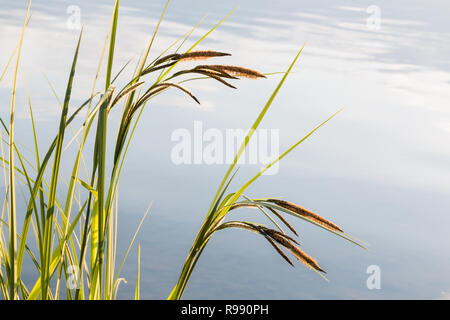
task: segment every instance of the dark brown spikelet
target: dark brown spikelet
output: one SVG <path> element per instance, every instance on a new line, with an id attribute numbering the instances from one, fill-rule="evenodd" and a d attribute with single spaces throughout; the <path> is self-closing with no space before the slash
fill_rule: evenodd
<path id="1" fill-rule="evenodd" d="M 231 54 L 209 50 L 204 50 L 206 51 L 196 51 L 185 53 L 180 55 L 179 59 L 180 61 L 199 60 L 203 60 L 208 59 L 214 57 L 231 56 Z"/>
<path id="2" fill-rule="evenodd" d="M 295 240 L 284 234 L 275 230 L 266 228 L 261 228 L 264 233 L 271 238 L 276 242 L 288 249 L 298 260 L 308 267 L 324 273 L 327 273 L 318 265 L 317 261 L 307 254 L 294 244 L 292 242 L 296 243 Z"/>
<path id="3" fill-rule="evenodd" d="M 276 230 L 270 229 L 264 226 L 248 222 L 240 221 L 231 221 L 220 224 L 215 230 L 218 230 L 228 228 L 238 228 L 248 230 L 259 234 L 265 237 L 268 241 L 274 248 L 289 264 L 293 266 L 291 261 L 278 245 L 280 245 L 285 248 L 289 250 L 296 258 L 306 266 L 321 272 L 326 273 L 318 264 L 316 260 L 311 257 L 294 244 L 295 240 L 283 233 Z"/>
<path id="4" fill-rule="evenodd" d="M 231 56 L 231 54 L 209 50 L 205 50 L 203 51 L 195 51 L 182 54 L 177 53 L 171 54 L 165 56 L 160 58 L 153 63 L 153 66 L 156 66 L 164 62 L 171 61 L 175 62 L 178 61 L 201 60 L 205 60 L 213 57 L 230 56 Z"/>
<path id="5" fill-rule="evenodd" d="M 269 235 L 265 230 L 270 230 L 263 226 L 257 225 L 252 223 L 240 221 L 229 221 L 231 222 L 226 222 L 218 226 L 215 230 L 219 230 L 225 228 L 238 228 L 250 231 L 262 235 L 273 247 L 282 258 L 292 266 L 294 266 L 291 260 L 287 256 L 275 242 Z"/>
<path id="6" fill-rule="evenodd" d="M 272 238 L 281 243 L 283 241 L 288 241 L 298 244 L 298 242 L 293 238 L 287 235 L 286 234 L 273 229 L 269 229 L 267 227 L 264 231 Z"/>
<path id="7" fill-rule="evenodd" d="M 193 70 L 199 72 L 197 71 L 201 71 L 205 72 L 205 71 L 216 74 L 217 76 L 232 79 L 240 79 L 237 77 L 233 76 L 230 74 L 220 69 L 213 65 L 212 66 L 208 65 L 197 65 Z"/>
<path id="8" fill-rule="evenodd" d="M 326 273 L 318 264 L 316 260 L 307 254 L 298 247 L 294 245 L 291 246 L 293 247 L 289 248 L 288 248 L 295 257 L 301 262 L 308 267 L 309 267 L 321 272 Z"/>
<path id="9" fill-rule="evenodd" d="M 216 70 L 225 72 L 230 75 L 238 77 L 248 78 L 252 79 L 261 78 L 266 78 L 264 75 L 259 72 L 255 70 L 250 69 L 238 66 L 222 65 L 209 65 L 208 67 L 212 69 L 216 69 Z"/>
<path id="10" fill-rule="evenodd" d="M 341 228 L 334 223 L 311 211 L 294 203 L 283 200 L 277 199 L 269 199 L 266 201 L 274 203 L 279 206 L 297 214 L 300 216 L 304 217 L 319 224 L 335 231 L 344 232 Z"/>
<path id="11" fill-rule="evenodd" d="M 283 252 L 280 248 L 268 235 L 264 234 L 263 235 L 266 239 L 273 247 L 281 257 L 293 267 L 294 267 L 294 265 L 287 255 Z"/>

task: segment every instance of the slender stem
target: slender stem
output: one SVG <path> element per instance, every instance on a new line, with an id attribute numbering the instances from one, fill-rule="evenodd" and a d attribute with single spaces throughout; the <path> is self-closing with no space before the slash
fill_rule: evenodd
<path id="1" fill-rule="evenodd" d="M 14 156 L 14 126 L 15 104 L 17 77 L 20 58 L 24 34 L 32 1 L 30 0 L 28 5 L 26 17 L 23 26 L 20 40 L 15 69 L 11 99 L 10 119 L 9 138 L 9 185 L 10 189 L 9 196 L 10 207 L 9 224 L 9 253 L 10 273 L 8 278 L 9 282 L 10 299 L 14 299 L 18 298 L 17 289 L 17 267 L 16 250 L 17 244 L 16 233 L 16 208 L 15 189 Z"/>

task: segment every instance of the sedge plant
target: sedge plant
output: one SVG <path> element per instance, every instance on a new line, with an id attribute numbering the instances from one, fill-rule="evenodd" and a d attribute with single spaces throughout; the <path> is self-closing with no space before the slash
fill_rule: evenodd
<path id="1" fill-rule="evenodd" d="M 122 261 L 117 261 L 118 203 L 119 179 L 130 144 L 143 111 L 151 99 L 171 89 L 180 91 L 199 104 L 199 99 L 184 85 L 191 81 L 210 79 L 231 88 L 237 88 L 231 83 L 238 78 L 263 78 L 264 74 L 241 66 L 200 63 L 204 60 L 217 59 L 231 54 L 212 50 L 194 50 L 203 40 L 232 14 L 224 18 L 186 50 L 180 50 L 198 25 L 149 62 L 149 57 L 161 22 L 168 6 L 167 2 L 146 48 L 129 80 L 118 89 L 115 84 L 127 68 L 128 63 L 113 75 L 113 71 L 119 12 L 119 0 L 115 2 L 109 30 L 101 52 L 91 91 L 85 101 L 71 113 L 72 99 L 72 88 L 76 81 L 76 69 L 82 45 L 82 29 L 79 35 L 61 107 L 58 129 L 52 142 L 42 158 L 29 92 L 27 99 L 30 115 L 34 146 L 34 159 L 27 159 L 20 143 L 15 140 L 14 129 L 17 84 L 22 46 L 31 14 L 30 0 L 19 41 L 4 69 L 0 71 L 0 81 L 4 81 L 4 76 L 14 60 L 9 126 L 2 120 L 0 161 L 4 172 L 4 186 L 5 192 L 0 223 L 0 290 L 4 299 L 116 299 L 121 282 L 126 281 L 121 276 L 121 270 L 145 218 L 150 210 L 149 206 L 133 236 Z M 275 198 L 252 199 L 243 194 L 262 173 L 284 157 L 326 122 L 322 123 L 241 187 L 235 192 L 227 193 L 234 175 L 236 164 L 300 55 L 300 50 L 252 126 L 220 185 L 185 262 L 176 285 L 168 299 L 180 299 L 198 260 L 208 242 L 215 232 L 230 228 L 246 229 L 262 235 L 287 262 L 293 264 L 282 248 L 286 249 L 307 266 L 318 272 L 323 272 L 315 260 L 302 251 L 294 238 L 286 234 L 273 217 L 277 218 L 295 233 L 295 229 L 283 218 L 282 213 L 295 216 L 360 245 L 358 241 L 343 233 L 342 229 L 330 221 L 296 204 Z M 257 208 L 275 224 L 277 230 L 251 222 L 226 219 L 231 212 L 242 207 Z M 26 206 L 20 233 L 18 227 L 16 179 L 27 189 Z M 30 285 L 22 280 L 23 265 L 29 259 L 36 270 L 37 279 Z M 140 264 L 141 248 L 139 244 L 138 251 L 138 271 L 136 279 L 135 299 L 140 299 Z M 72 161 L 72 169 L 67 180 L 63 178 L 62 161 Z M 111 124 L 111 114 L 121 106 L 119 124 Z M 105 84 L 97 84 L 106 57 Z M 76 146 L 74 157 L 63 157 L 65 151 L 72 145 Z M 115 131 L 115 142 L 112 147 L 107 145 L 107 138 Z M 194 61 L 197 65 L 189 68 L 183 67 L 184 61 Z M 75 119 L 84 119 L 78 130 L 73 127 Z M 87 154 L 86 147 L 91 141 L 94 147 L 91 154 Z"/>

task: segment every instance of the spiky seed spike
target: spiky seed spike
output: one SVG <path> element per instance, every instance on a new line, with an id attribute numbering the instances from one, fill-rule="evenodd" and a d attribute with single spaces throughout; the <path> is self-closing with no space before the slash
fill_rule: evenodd
<path id="1" fill-rule="evenodd" d="M 231 221 L 223 223 L 215 229 L 219 230 L 226 228 L 237 228 L 247 230 L 252 232 L 257 233 L 265 237 L 265 238 L 274 248 L 282 257 L 284 259 L 292 266 L 294 267 L 293 263 L 265 231 L 267 228 L 252 223 L 240 221 Z"/>
<path id="2" fill-rule="evenodd" d="M 265 232 L 270 236 L 275 239 L 276 238 L 282 239 L 280 238 L 282 238 L 288 241 L 295 242 L 293 243 L 299 244 L 296 240 L 289 236 L 283 233 L 273 229 L 267 229 L 266 227 Z"/>
<path id="3" fill-rule="evenodd" d="M 278 243 L 285 247 L 289 249 L 289 248 L 293 246 L 289 239 L 287 239 L 274 233 L 270 232 L 271 229 L 265 228 L 262 231 Z"/>
<path id="4" fill-rule="evenodd" d="M 311 211 L 294 203 L 283 200 L 277 199 L 269 199 L 266 201 L 274 203 L 279 206 L 297 214 L 301 216 L 311 220 L 321 225 L 329 228 L 335 231 L 344 232 L 339 226 L 334 223 Z"/>
<path id="5" fill-rule="evenodd" d="M 307 254 L 298 247 L 294 245 L 291 246 L 293 247 L 289 249 L 294 255 L 298 260 L 307 266 L 321 272 L 326 273 L 326 271 L 321 268 L 318 264 L 316 260 Z"/>
<path id="6" fill-rule="evenodd" d="M 217 74 L 219 76 L 231 79 L 238 79 L 240 78 L 231 75 L 223 70 L 220 70 L 214 66 L 206 65 L 199 65 L 195 67 L 194 70 L 203 70 L 213 72 Z"/>
<path id="7" fill-rule="evenodd" d="M 266 228 L 262 226 L 257 227 L 265 234 L 281 245 L 285 247 L 301 262 L 308 267 L 324 273 L 327 273 L 318 265 L 317 261 L 304 252 L 298 247 L 291 242 L 293 239 L 275 230 Z"/>
<path id="8" fill-rule="evenodd" d="M 231 56 L 231 54 L 209 50 L 204 50 L 202 51 L 196 51 L 190 52 L 183 54 L 180 55 L 179 59 L 180 61 L 199 60 L 203 60 L 208 59 L 213 57 L 230 56 Z"/>
<path id="9" fill-rule="evenodd" d="M 154 62 L 153 66 L 156 66 L 162 63 L 170 60 L 171 61 L 178 61 L 201 60 L 205 60 L 213 57 L 230 56 L 232 55 L 228 53 L 219 52 L 211 50 L 203 50 L 201 51 L 194 51 L 182 54 L 174 53 L 176 54 L 170 54 L 159 59 Z"/>
<path id="10" fill-rule="evenodd" d="M 264 75 L 259 72 L 255 70 L 250 69 L 238 66 L 224 65 L 210 65 L 209 67 L 226 72 L 227 73 L 234 76 L 248 78 L 252 79 L 261 78 L 266 78 Z"/>
<path id="11" fill-rule="evenodd" d="M 306 266 L 321 272 L 326 273 L 318 264 L 317 261 L 300 249 L 300 248 L 284 238 L 285 237 L 281 237 L 275 233 L 267 233 L 268 230 L 266 230 L 266 234 L 267 234 L 274 240 L 278 243 L 285 247 L 301 262 Z"/>
<path id="12" fill-rule="evenodd" d="M 270 237 L 264 234 L 263 234 L 266 239 L 273 247 L 282 258 L 286 261 L 293 267 L 295 267 L 291 260 L 289 258 L 281 249 Z"/>
<path id="13" fill-rule="evenodd" d="M 269 238 L 273 240 L 277 243 L 288 249 L 296 258 L 306 266 L 321 272 L 326 273 L 318 264 L 317 261 L 304 252 L 298 247 L 289 241 L 289 239 L 281 236 L 279 234 L 276 230 L 270 229 L 264 226 L 248 222 L 240 221 L 230 221 L 221 224 L 215 229 L 218 230 L 229 228 L 239 228 L 247 230 L 263 235 L 266 239 Z M 284 253 L 282 254 L 280 253 L 281 249 L 278 247 L 279 251 L 274 247 L 277 251 L 283 258 L 287 258 Z"/>

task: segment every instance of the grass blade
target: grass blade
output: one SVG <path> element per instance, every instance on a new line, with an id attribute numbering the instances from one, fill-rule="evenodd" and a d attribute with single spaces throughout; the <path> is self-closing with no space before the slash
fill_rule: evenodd
<path id="1" fill-rule="evenodd" d="M 138 244 L 138 267 L 136 284 L 135 295 L 135 300 L 140 300 L 140 275 L 141 271 L 140 267 L 141 257 L 141 253 L 140 244 Z"/>
<path id="2" fill-rule="evenodd" d="M 11 99 L 10 117 L 9 140 L 9 160 L 10 164 L 9 169 L 9 203 L 10 207 L 9 222 L 9 256 L 10 274 L 8 275 L 9 289 L 9 295 L 10 299 L 14 299 L 18 298 L 17 288 L 18 284 L 17 271 L 16 248 L 17 244 L 16 235 L 16 201 L 15 184 L 14 161 L 14 127 L 15 105 L 17 78 L 20 59 L 24 36 L 32 1 L 30 0 L 28 6 L 25 20 L 23 26 L 18 47 L 17 59 L 16 62 L 14 76 Z"/>
<path id="3" fill-rule="evenodd" d="M 106 91 L 109 87 L 111 83 L 111 76 L 113 63 L 115 47 L 115 44 L 117 28 L 119 9 L 119 0 L 116 0 L 114 7 L 114 12 L 112 20 L 112 27 L 110 39 L 110 43 L 108 61 L 107 71 L 106 78 L 105 89 Z"/>
<path id="4" fill-rule="evenodd" d="M 51 240 L 55 207 L 55 202 L 57 185 L 61 159 L 62 149 L 66 124 L 66 120 L 71 96 L 73 81 L 75 73 L 83 30 L 81 30 L 72 65 L 66 90 L 63 108 L 61 116 L 58 134 L 56 142 L 54 159 L 50 184 L 50 189 L 49 193 L 46 218 L 44 232 L 44 258 L 41 262 L 42 278 L 42 286 L 41 299 L 47 299 L 50 282 L 49 266 L 51 250 Z"/>

